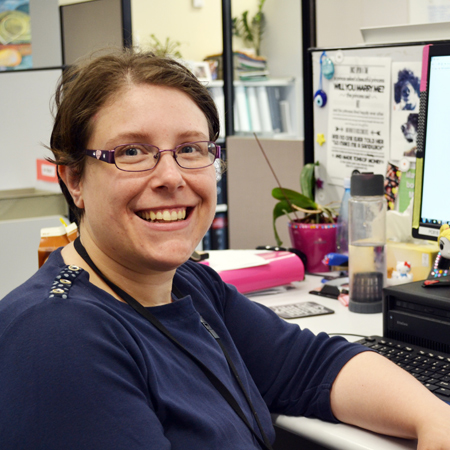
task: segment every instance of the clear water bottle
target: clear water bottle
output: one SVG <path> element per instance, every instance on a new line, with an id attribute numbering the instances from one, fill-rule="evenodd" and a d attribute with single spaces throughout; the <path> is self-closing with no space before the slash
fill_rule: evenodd
<path id="1" fill-rule="evenodd" d="M 358 313 L 376 313 L 382 311 L 382 289 L 386 281 L 386 201 L 384 195 L 384 176 L 371 173 L 353 174 L 351 180 L 351 196 L 349 203 L 349 310 Z"/>
<path id="2" fill-rule="evenodd" d="M 336 249 L 337 253 L 348 255 L 348 221 L 349 217 L 348 212 L 348 204 L 350 197 L 350 178 L 344 178 L 344 193 L 342 199 L 339 213 L 337 223 L 338 227 L 337 228 Z"/>

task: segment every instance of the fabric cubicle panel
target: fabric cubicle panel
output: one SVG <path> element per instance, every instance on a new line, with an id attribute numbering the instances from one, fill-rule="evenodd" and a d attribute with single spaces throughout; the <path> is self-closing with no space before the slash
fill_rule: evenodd
<path id="1" fill-rule="evenodd" d="M 272 198 L 271 191 L 276 185 L 276 181 L 254 137 L 246 137 L 232 136 L 227 138 L 226 144 L 227 154 L 229 249 L 251 249 L 261 245 L 276 245 L 272 224 L 272 213 L 276 200 Z M 300 190 L 299 179 L 304 159 L 303 141 L 297 140 L 287 140 L 259 139 L 283 187 L 295 190 Z M 285 247 L 291 247 L 287 227 L 287 220 L 283 217 L 277 220 L 278 231 Z"/>

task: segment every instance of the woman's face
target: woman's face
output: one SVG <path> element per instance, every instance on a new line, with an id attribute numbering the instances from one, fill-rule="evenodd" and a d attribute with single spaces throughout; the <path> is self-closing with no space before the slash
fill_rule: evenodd
<path id="1" fill-rule="evenodd" d="M 188 259 L 212 223 L 216 205 L 216 183 L 214 166 L 201 169 L 182 169 L 176 163 L 171 152 L 161 153 L 157 166 L 150 171 L 135 173 L 121 171 L 114 165 L 87 158 L 84 172 L 74 197 L 75 203 L 85 211 L 81 224 L 81 234 L 84 244 L 88 243 L 103 254 L 129 269 L 142 273 L 152 270 L 161 271 L 173 270 Z M 89 149 L 109 150 L 120 144 L 133 143 L 148 143 L 163 149 L 171 149 L 182 143 L 209 139 L 207 119 L 204 114 L 190 97 L 175 88 L 147 85 L 134 85 L 125 89 L 97 113 L 93 119 L 93 132 L 88 144 Z M 148 220 L 154 214 L 163 214 L 163 220 Z M 177 220 L 185 214 L 185 219 Z"/>

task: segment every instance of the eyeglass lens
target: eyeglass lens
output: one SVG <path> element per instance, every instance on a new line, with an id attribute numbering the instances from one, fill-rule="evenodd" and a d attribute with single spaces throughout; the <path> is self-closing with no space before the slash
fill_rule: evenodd
<path id="1" fill-rule="evenodd" d="M 212 164 L 216 157 L 216 146 L 213 142 L 201 141 L 199 142 L 186 143 L 178 146 L 174 149 L 168 150 L 161 150 L 154 146 L 146 144 L 130 144 L 118 146 L 114 150 L 114 158 L 116 166 L 121 170 L 130 171 L 142 171 L 151 169 L 155 167 L 163 151 L 172 151 L 179 166 L 186 168 L 200 168 L 208 166 Z"/>

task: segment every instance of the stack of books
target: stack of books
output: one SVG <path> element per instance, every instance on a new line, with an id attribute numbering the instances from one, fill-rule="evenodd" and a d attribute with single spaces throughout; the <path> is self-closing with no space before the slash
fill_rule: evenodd
<path id="1" fill-rule="evenodd" d="M 269 72 L 267 68 L 267 60 L 265 57 L 252 55 L 241 51 L 236 51 L 238 52 L 234 52 L 234 58 L 235 78 L 244 81 L 257 81 L 264 80 L 268 78 Z"/>

